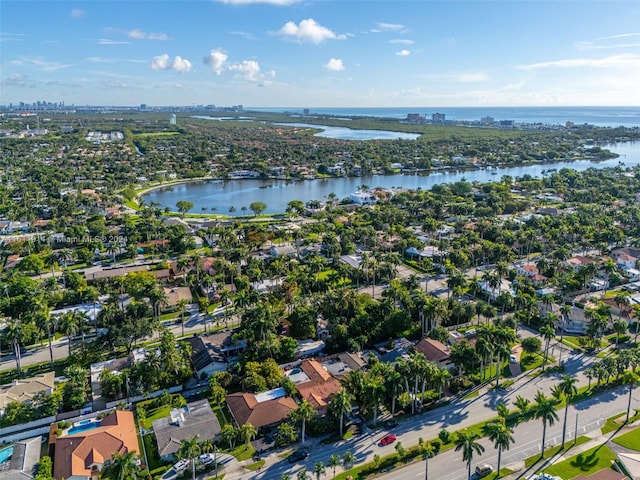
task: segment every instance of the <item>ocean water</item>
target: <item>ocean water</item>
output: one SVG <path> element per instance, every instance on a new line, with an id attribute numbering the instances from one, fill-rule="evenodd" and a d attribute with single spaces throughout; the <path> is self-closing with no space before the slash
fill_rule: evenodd
<path id="1" fill-rule="evenodd" d="M 324 108 L 302 107 L 298 108 L 286 107 L 258 108 L 245 107 L 245 111 L 285 112 L 303 115 L 304 108 L 309 108 L 309 115 L 366 116 L 400 119 L 406 118 L 409 113 L 417 113 L 430 119 L 432 114 L 437 113 L 445 114 L 446 120 L 477 121 L 484 117 L 492 117 L 495 121 L 506 120 L 512 120 L 517 123 L 537 123 L 551 125 L 563 125 L 569 121 L 579 124 L 588 124 L 604 127 L 640 127 L 640 106 L 630 107 L 408 107 L 386 108 Z"/>

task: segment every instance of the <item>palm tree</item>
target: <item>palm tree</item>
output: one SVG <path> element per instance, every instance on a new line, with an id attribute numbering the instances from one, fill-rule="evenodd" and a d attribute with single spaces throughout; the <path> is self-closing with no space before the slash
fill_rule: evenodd
<path id="1" fill-rule="evenodd" d="M 623 382 L 629 385 L 629 390 L 628 405 L 627 409 L 625 422 L 628 423 L 630 416 L 631 404 L 633 387 L 640 381 L 640 377 L 632 370 L 626 370 L 623 378 Z"/>
<path id="2" fill-rule="evenodd" d="M 513 436 L 513 430 L 508 426 L 507 426 L 504 418 L 501 418 L 494 422 L 487 424 L 486 431 L 490 440 L 494 443 L 494 448 L 498 449 L 497 477 L 500 476 L 502 450 L 509 450 L 511 443 L 515 443 L 515 439 Z"/>
<path id="3" fill-rule="evenodd" d="M 542 368 L 543 373 L 545 368 L 548 357 L 548 353 L 550 342 L 555 336 L 555 332 L 553 327 L 549 325 L 545 325 L 540 328 L 540 332 L 545 340 L 545 345 L 543 361 Z"/>
<path id="4" fill-rule="evenodd" d="M 428 480 L 428 471 L 429 459 L 433 453 L 435 449 L 430 442 L 425 442 L 420 436 L 419 441 L 419 446 L 425 460 L 425 480 Z"/>
<path id="5" fill-rule="evenodd" d="M 355 457 L 353 453 L 349 451 L 348 451 L 344 453 L 342 458 L 344 467 L 346 469 L 350 468 L 350 466 L 352 466 L 355 461 Z"/>
<path id="6" fill-rule="evenodd" d="M 352 407 L 351 401 L 353 400 L 353 396 L 344 388 L 337 392 L 334 396 L 331 402 L 334 409 L 335 414 L 339 415 L 340 419 L 340 436 L 343 436 L 344 415 L 349 413 L 351 411 Z"/>
<path id="7" fill-rule="evenodd" d="M 69 311 L 62 314 L 60 321 L 62 331 L 64 332 L 68 339 L 68 353 L 70 357 L 72 354 L 72 338 L 78 331 L 80 327 L 79 326 L 78 318 L 73 311 Z"/>
<path id="8" fill-rule="evenodd" d="M 180 316 L 182 328 L 182 336 L 183 338 L 185 334 L 184 327 L 184 315 L 186 311 L 187 301 L 184 299 L 180 299 L 178 302 L 177 306 L 180 313 Z"/>
<path id="9" fill-rule="evenodd" d="M 306 470 L 302 470 L 298 472 L 296 476 L 297 480 L 309 480 L 309 477 Z M 246 210 L 246 207 L 242 207 L 245 208 Z"/>
<path id="10" fill-rule="evenodd" d="M 456 446 L 455 451 L 459 451 L 462 450 L 463 456 L 463 461 L 467 461 L 468 479 L 469 480 L 471 479 L 471 464 L 473 459 L 474 453 L 481 455 L 484 451 L 484 447 L 477 441 L 482 437 L 478 434 L 467 430 L 461 430 L 457 435 L 454 441 Z"/>
<path id="11" fill-rule="evenodd" d="M 613 324 L 613 329 L 616 334 L 616 348 L 619 348 L 618 347 L 620 336 L 625 334 L 628 328 L 628 324 L 625 320 L 619 319 L 620 320 L 616 320 Z"/>
<path id="12" fill-rule="evenodd" d="M 555 403 L 554 399 L 547 397 L 542 391 L 538 391 L 535 396 L 536 405 L 534 407 L 534 418 L 542 420 L 543 426 L 541 453 L 541 457 L 544 457 L 544 450 L 547 425 L 553 425 L 558 418 L 558 416 L 555 410 Z"/>
<path id="13" fill-rule="evenodd" d="M 329 459 L 329 461 L 328 465 L 333 471 L 333 476 L 335 479 L 336 473 L 336 469 L 339 464 L 340 466 L 340 460 L 341 460 L 340 456 L 336 454 L 332 454 Z"/>
<path id="14" fill-rule="evenodd" d="M 321 461 L 314 463 L 314 473 L 316 476 L 316 480 L 320 480 L 321 476 L 324 476 L 326 473 L 325 464 Z"/>
<path id="15" fill-rule="evenodd" d="M 135 480 L 145 478 L 141 473 L 141 469 L 135 451 L 124 453 L 114 453 L 110 464 L 102 470 L 100 477 L 109 480 Z"/>
<path id="16" fill-rule="evenodd" d="M 179 458 L 187 459 L 191 461 L 192 467 L 192 480 L 195 480 L 195 460 L 201 452 L 201 448 L 198 443 L 198 434 L 190 439 L 183 439 L 180 443 L 180 445 L 177 453 Z"/>
<path id="17" fill-rule="evenodd" d="M 19 319 L 11 318 L 6 321 L 5 328 L 0 333 L 5 340 L 12 345 L 14 352 L 18 376 L 21 376 L 21 342 L 23 338 L 23 334 L 22 323 Z"/>
<path id="18" fill-rule="evenodd" d="M 301 442 L 304 446 L 306 437 L 306 423 L 314 418 L 316 412 L 308 401 L 303 400 L 298 407 L 294 412 L 294 417 L 296 420 L 301 422 Z"/>
<path id="19" fill-rule="evenodd" d="M 563 450 L 565 446 L 565 442 L 567 422 L 568 408 L 571 398 L 577 394 L 577 386 L 576 388 L 577 379 L 568 375 L 563 375 L 561 382 L 554 388 L 553 392 L 554 398 L 564 399 L 565 403 L 565 407 L 563 424 L 562 445 Z"/>
<path id="20" fill-rule="evenodd" d="M 50 361 L 51 369 L 55 368 L 54 367 L 54 363 L 52 343 L 52 337 L 54 332 L 57 327 L 57 316 L 51 316 L 49 307 L 44 302 L 39 305 L 39 312 L 37 313 L 36 320 L 37 323 L 40 328 L 46 331 L 48 340 L 48 345 L 50 356 Z"/>
<path id="21" fill-rule="evenodd" d="M 249 449 L 251 440 L 253 440 L 257 435 L 257 430 L 252 424 L 247 422 L 241 426 L 239 432 L 239 436 L 245 443 L 246 449 Z"/>

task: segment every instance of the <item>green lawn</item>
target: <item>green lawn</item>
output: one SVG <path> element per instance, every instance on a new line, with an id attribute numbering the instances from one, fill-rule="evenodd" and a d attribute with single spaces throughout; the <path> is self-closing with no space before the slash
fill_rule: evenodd
<path id="1" fill-rule="evenodd" d="M 523 352 L 520 363 L 522 371 L 529 371 L 537 368 L 541 366 L 543 361 L 543 356 L 535 353 L 533 354 L 527 352 Z"/>
<path id="2" fill-rule="evenodd" d="M 148 434 L 143 436 L 144 445 L 146 452 L 148 464 L 147 469 L 151 471 L 155 470 L 165 465 L 165 463 L 161 461 L 157 448 L 156 438 L 154 434 Z"/>
<path id="3" fill-rule="evenodd" d="M 565 479 L 573 478 L 579 475 L 590 475 L 605 468 L 609 468 L 616 459 L 616 455 L 606 446 L 600 445 L 554 465 L 545 470 L 546 473 L 559 476 Z"/>
<path id="4" fill-rule="evenodd" d="M 239 461 L 247 460 L 253 456 L 256 450 L 251 446 L 247 447 L 243 442 L 242 444 L 234 448 L 233 450 L 226 452 L 235 457 Z"/>
<path id="5" fill-rule="evenodd" d="M 565 448 L 569 448 L 573 446 L 584 444 L 590 440 L 590 438 L 585 436 L 579 436 L 574 444 L 570 441 L 566 443 Z M 532 456 L 525 459 L 525 467 L 528 468 L 538 462 L 542 457 L 538 454 Z M 544 459 L 549 458 L 557 454 L 561 450 L 561 446 L 558 446 L 545 450 L 544 455 Z M 569 477 L 562 477 L 565 478 L 571 478 Z"/>
<path id="6" fill-rule="evenodd" d="M 142 422 L 144 430 L 152 428 L 152 422 L 156 420 L 170 415 L 170 411 L 173 407 L 171 405 L 167 405 L 162 407 L 151 409 L 148 413 L 146 419 Z"/>
<path id="7" fill-rule="evenodd" d="M 265 460 L 260 460 L 256 462 L 245 466 L 245 468 L 251 471 L 254 471 L 260 469 L 265 464 Z"/>
<path id="8" fill-rule="evenodd" d="M 640 427 L 633 430 L 618 437 L 614 438 L 613 442 L 631 450 L 640 451 Z"/>

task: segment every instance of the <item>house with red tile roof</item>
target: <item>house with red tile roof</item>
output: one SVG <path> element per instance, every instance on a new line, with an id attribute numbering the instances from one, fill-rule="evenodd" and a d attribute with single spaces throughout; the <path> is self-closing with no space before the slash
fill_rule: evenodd
<path id="1" fill-rule="evenodd" d="M 326 415 L 328 406 L 331 397 L 342 389 L 340 382 L 336 379 L 318 362 L 314 360 L 305 360 L 301 363 L 300 368 L 307 376 L 309 380 L 296 385 L 301 397 L 309 402 L 316 411 L 321 415 Z"/>
<path id="2" fill-rule="evenodd" d="M 238 425 L 243 425 L 246 423 L 250 423 L 257 429 L 277 424 L 285 420 L 291 411 L 295 410 L 298 406 L 292 398 L 287 396 L 283 388 L 279 388 L 255 395 L 250 393 L 234 393 L 226 396 L 227 405 L 233 417 Z"/>
<path id="3" fill-rule="evenodd" d="M 74 478 L 74 480 L 87 479 L 97 477 L 102 468 L 110 463 L 114 453 L 124 454 L 139 451 L 133 412 L 116 410 L 112 412 L 101 420 L 95 419 L 82 424 L 75 424 L 70 428 L 57 435 L 58 423 L 52 424 L 50 438 L 50 450 L 53 460 L 53 477 L 57 480 Z"/>

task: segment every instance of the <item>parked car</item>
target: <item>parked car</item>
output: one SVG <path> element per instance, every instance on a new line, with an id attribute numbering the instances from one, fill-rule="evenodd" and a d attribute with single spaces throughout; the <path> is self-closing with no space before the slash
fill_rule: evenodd
<path id="1" fill-rule="evenodd" d="M 393 434 L 387 434 L 381 439 L 380 444 L 383 445 L 389 445 L 396 441 L 396 436 Z"/>
<path id="2" fill-rule="evenodd" d="M 477 465 L 475 471 L 478 476 L 482 478 L 492 473 L 493 471 L 493 467 L 486 463 L 482 463 L 484 464 Z"/>
<path id="3" fill-rule="evenodd" d="M 535 480 L 562 480 L 560 477 L 554 476 L 547 473 L 542 473 L 535 477 L 534 476 Z"/>
<path id="4" fill-rule="evenodd" d="M 176 472 L 179 472 L 185 469 L 189 466 L 189 461 L 185 459 L 178 461 L 173 467 Z"/>
<path id="5" fill-rule="evenodd" d="M 510 363 L 518 363 L 517 356 L 512 354 L 513 355 L 510 355 L 509 359 Z"/>
<path id="6" fill-rule="evenodd" d="M 296 463 L 306 459 L 309 455 L 309 452 L 305 449 L 301 449 L 294 451 L 292 454 L 287 457 L 287 461 L 290 463 Z"/>

